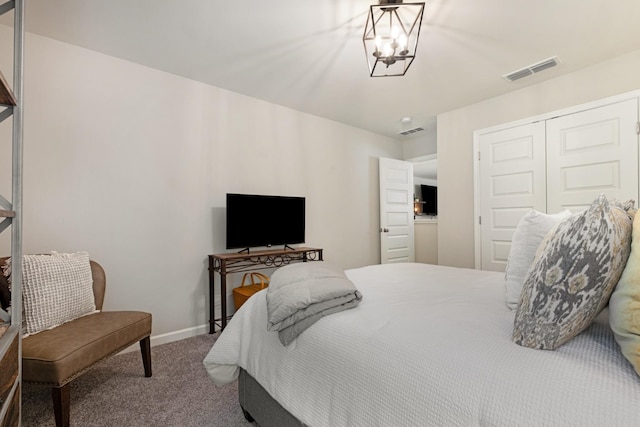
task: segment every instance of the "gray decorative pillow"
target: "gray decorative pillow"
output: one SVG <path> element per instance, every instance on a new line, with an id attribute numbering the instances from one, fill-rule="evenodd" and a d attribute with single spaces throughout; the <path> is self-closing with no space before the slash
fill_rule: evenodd
<path id="1" fill-rule="evenodd" d="M 623 210 L 619 204 L 610 204 L 604 195 L 600 195 L 588 209 L 564 220 L 546 236 L 540 247 L 525 281 L 514 321 L 513 340 L 520 345 L 533 348 L 553 350 L 583 331 L 597 316 L 607 304 L 610 296 L 623 271 L 630 252 L 632 221 L 632 212 Z"/>
<path id="2" fill-rule="evenodd" d="M 24 255 L 22 264 L 23 322 L 23 332 L 25 336 L 49 329 L 82 316 L 96 311 L 93 289 L 93 283 L 88 252 L 81 252 L 66 254 L 54 252 L 50 255 Z"/>

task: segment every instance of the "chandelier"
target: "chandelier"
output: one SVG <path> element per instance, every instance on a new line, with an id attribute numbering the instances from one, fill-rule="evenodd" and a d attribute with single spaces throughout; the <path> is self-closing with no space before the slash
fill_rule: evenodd
<path id="1" fill-rule="evenodd" d="M 371 5 L 366 24 L 363 37 L 363 42 L 371 77 L 396 76 L 404 76 L 415 57 L 425 3 L 403 3 L 403 0 L 379 0 L 379 5 Z"/>

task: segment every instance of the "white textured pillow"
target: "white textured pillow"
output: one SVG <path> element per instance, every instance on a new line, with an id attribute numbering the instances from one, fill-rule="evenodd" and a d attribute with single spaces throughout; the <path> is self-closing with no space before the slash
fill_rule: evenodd
<path id="1" fill-rule="evenodd" d="M 527 273 L 533 262 L 537 250 L 540 244 L 549 231 L 564 219 L 571 215 L 570 211 L 566 210 L 559 213 L 550 215 L 533 210 L 531 210 L 521 218 L 513 235 L 510 252 L 508 258 L 505 273 L 506 303 L 510 309 L 515 310 L 517 307 Z"/>
<path id="2" fill-rule="evenodd" d="M 67 254 L 52 252 L 52 255 L 24 255 L 22 264 L 23 280 L 22 286 L 23 300 L 23 332 L 25 336 L 58 326 L 82 316 L 96 311 L 95 301 L 93 293 L 93 283 L 88 252 L 80 252 Z"/>

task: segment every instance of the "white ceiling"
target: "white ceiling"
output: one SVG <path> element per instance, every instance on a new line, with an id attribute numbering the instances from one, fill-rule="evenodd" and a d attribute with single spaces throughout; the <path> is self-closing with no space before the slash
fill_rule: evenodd
<path id="1" fill-rule="evenodd" d="M 40 0 L 26 0 L 26 27 L 28 31 L 302 111 L 393 137 L 402 129 L 400 118 L 411 115 L 415 126 L 433 126 L 435 115 L 549 79 L 640 48 L 640 0 L 483 0 L 427 0 L 417 58 L 405 77 L 370 78 L 363 50 L 362 36 L 368 8 L 375 0 Z M 555 55 L 559 56 L 559 66 L 513 83 L 508 82 L 500 76 Z M 9 22 L 5 15 L 1 22 Z"/>

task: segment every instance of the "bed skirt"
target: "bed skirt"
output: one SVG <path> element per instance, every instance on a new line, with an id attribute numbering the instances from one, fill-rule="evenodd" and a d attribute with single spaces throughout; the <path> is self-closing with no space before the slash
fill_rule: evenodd
<path id="1" fill-rule="evenodd" d="M 305 425 L 298 420 L 285 409 L 249 374 L 244 369 L 240 369 L 238 380 L 238 385 L 239 401 L 245 417 L 249 422 L 256 421 L 260 427 L 304 427 Z"/>

